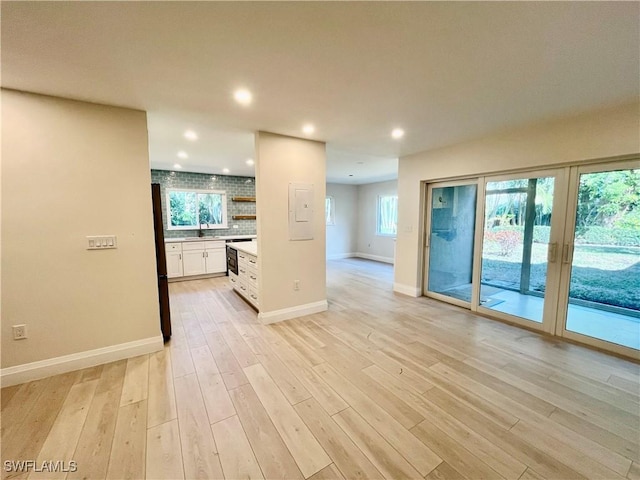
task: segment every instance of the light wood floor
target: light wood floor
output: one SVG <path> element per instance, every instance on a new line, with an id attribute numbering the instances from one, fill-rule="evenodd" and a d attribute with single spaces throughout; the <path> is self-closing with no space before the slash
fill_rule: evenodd
<path id="1" fill-rule="evenodd" d="M 79 469 L 68 478 L 303 478 L 321 479 L 336 478 L 517 479 L 640 478 L 639 419 L 639 370 L 636 364 L 475 316 L 469 312 L 424 298 L 413 299 L 391 293 L 391 266 L 353 259 L 330 262 L 328 274 L 329 312 L 268 326 L 258 325 L 255 313 L 228 287 L 226 277 L 170 284 L 174 337 L 162 352 L 2 389 L 2 460 L 75 460 Z M 32 473 L 30 478 L 65 477 Z"/>

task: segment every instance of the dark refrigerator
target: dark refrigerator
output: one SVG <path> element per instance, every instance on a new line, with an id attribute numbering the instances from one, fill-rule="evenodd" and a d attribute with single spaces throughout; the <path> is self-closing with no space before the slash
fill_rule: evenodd
<path id="1" fill-rule="evenodd" d="M 165 341 L 169 340 L 171 336 L 170 304 L 169 300 L 168 283 L 165 248 L 162 216 L 161 195 L 160 184 L 151 184 L 152 190 L 153 218 L 154 222 L 155 242 L 157 273 L 157 279 L 159 295 L 160 319 L 161 330 Z"/>

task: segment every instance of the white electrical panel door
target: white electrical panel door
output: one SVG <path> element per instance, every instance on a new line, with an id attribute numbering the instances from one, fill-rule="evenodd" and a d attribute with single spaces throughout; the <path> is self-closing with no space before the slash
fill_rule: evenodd
<path id="1" fill-rule="evenodd" d="M 313 201 L 314 189 L 313 184 L 307 184 L 289 183 L 289 236 L 290 240 L 313 240 L 313 233 L 314 203 Z"/>

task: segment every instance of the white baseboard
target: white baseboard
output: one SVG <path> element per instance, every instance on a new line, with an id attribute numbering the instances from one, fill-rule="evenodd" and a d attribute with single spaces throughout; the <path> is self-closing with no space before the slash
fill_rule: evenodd
<path id="1" fill-rule="evenodd" d="M 351 253 L 347 253 L 335 254 L 327 255 L 326 259 L 329 260 L 335 260 L 339 259 L 352 258 L 356 256 L 357 254 L 352 252 Z"/>
<path id="2" fill-rule="evenodd" d="M 159 336 L 96 349 L 48 359 L 20 365 L 5 368 L 0 370 L 0 383 L 2 387 L 10 386 L 72 371 L 158 351 L 163 349 L 163 336 Z"/>
<path id="3" fill-rule="evenodd" d="M 394 283 L 393 287 L 393 291 L 399 293 L 413 297 L 417 297 L 421 296 L 421 289 L 413 286 L 396 283 Z"/>
<path id="4" fill-rule="evenodd" d="M 357 257 L 371 260 L 385 263 L 394 264 L 394 259 L 391 257 L 386 257 L 359 252 L 355 253 L 355 257 Z"/>
<path id="5" fill-rule="evenodd" d="M 270 324 L 290 319 L 313 314 L 325 311 L 328 309 L 328 304 L 326 300 L 315 302 L 288 308 L 266 312 L 259 312 L 258 319 L 264 324 Z"/>

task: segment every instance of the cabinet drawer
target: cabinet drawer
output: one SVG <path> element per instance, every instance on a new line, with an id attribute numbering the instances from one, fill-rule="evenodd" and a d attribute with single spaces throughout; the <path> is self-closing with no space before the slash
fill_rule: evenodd
<path id="1" fill-rule="evenodd" d="M 238 284 L 238 276 L 232 272 L 230 270 L 229 275 L 229 280 L 232 287 L 236 288 Z"/>
<path id="2" fill-rule="evenodd" d="M 205 241 L 205 249 L 209 250 L 214 249 L 223 249 L 227 246 L 225 241 Z"/>
<path id="3" fill-rule="evenodd" d="M 252 255 L 247 255 L 247 262 L 249 267 L 252 267 L 257 268 L 257 257 Z"/>
<path id="4" fill-rule="evenodd" d="M 166 243 L 165 246 L 167 252 L 181 252 L 182 250 L 182 244 L 180 243 Z"/>
<path id="5" fill-rule="evenodd" d="M 246 283 L 241 280 L 243 279 L 239 279 L 238 284 L 238 291 L 244 296 L 248 298 L 249 296 L 249 288 Z"/>
<path id="6" fill-rule="evenodd" d="M 249 292 L 248 299 L 254 306 L 258 307 L 258 297 L 257 290 L 253 288 L 249 287 Z"/>
<path id="7" fill-rule="evenodd" d="M 247 273 L 247 282 L 250 287 L 258 288 L 257 287 L 258 283 L 257 274 L 256 272 L 249 269 Z"/>
<path id="8" fill-rule="evenodd" d="M 205 245 L 205 241 L 198 241 L 196 242 L 184 242 L 182 243 L 182 247 L 183 251 L 192 250 L 204 250 Z"/>

